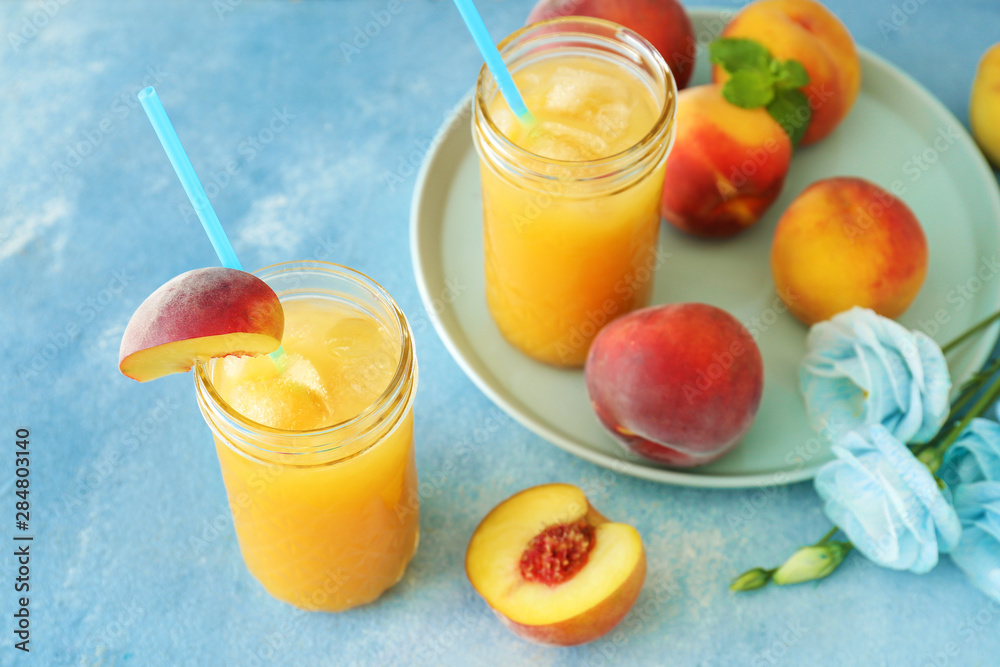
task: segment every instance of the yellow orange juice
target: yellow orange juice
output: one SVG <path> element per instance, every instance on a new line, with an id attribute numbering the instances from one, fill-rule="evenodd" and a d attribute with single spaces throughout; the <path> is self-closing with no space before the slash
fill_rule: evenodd
<path id="1" fill-rule="evenodd" d="M 277 362 L 269 357 L 225 357 L 199 370 L 199 398 L 210 393 L 216 404 L 205 416 L 214 431 L 216 447 L 242 554 L 249 570 L 273 596 L 305 609 L 338 611 L 372 601 L 401 578 L 418 542 L 417 481 L 413 447 L 412 400 L 416 371 L 408 329 L 361 304 L 312 294 L 284 296 L 276 286 L 285 314 L 283 354 Z M 219 413 L 233 418 L 228 426 L 219 424 Z"/>
<path id="2" fill-rule="evenodd" d="M 597 330 L 612 319 L 649 302 L 658 257 L 656 253 L 665 158 L 673 135 L 674 82 L 662 60 L 652 47 L 636 56 L 644 42 L 636 34 L 621 58 L 614 50 L 623 29 L 596 19 L 571 18 L 529 26 L 500 45 L 535 124 L 527 127 L 515 118 L 485 71 L 477 87 L 474 133 L 479 154 L 482 189 L 486 293 L 488 308 L 503 337 L 526 354 L 547 364 L 581 366 Z M 565 28 L 575 34 L 572 49 L 556 30 Z M 580 34 L 592 32 L 592 53 Z"/>

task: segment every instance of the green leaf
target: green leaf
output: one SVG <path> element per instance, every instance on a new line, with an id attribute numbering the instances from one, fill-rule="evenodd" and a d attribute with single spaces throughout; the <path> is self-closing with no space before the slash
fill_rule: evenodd
<path id="1" fill-rule="evenodd" d="M 719 38 L 709 44 L 709 54 L 711 62 L 719 65 L 727 72 L 731 74 L 742 70 L 756 70 L 767 71 L 772 61 L 770 53 L 763 45 L 753 40 L 741 38 Z"/>
<path id="2" fill-rule="evenodd" d="M 739 70 L 732 74 L 730 78 L 723 87 L 722 92 L 723 97 L 732 104 L 745 109 L 753 109 L 768 105 L 774 99 L 775 93 L 772 81 L 768 73 L 754 70 Z"/>
<path id="3" fill-rule="evenodd" d="M 774 98 L 767 106 L 767 111 L 781 126 L 790 137 L 793 147 L 797 147 L 809 126 L 812 114 L 806 95 L 797 89 L 780 89 L 776 91 Z"/>
<path id="4" fill-rule="evenodd" d="M 800 88 L 806 85 L 810 82 L 809 74 L 801 63 L 795 60 L 789 60 L 780 64 L 775 75 L 775 85 L 781 89 L 793 89 Z"/>

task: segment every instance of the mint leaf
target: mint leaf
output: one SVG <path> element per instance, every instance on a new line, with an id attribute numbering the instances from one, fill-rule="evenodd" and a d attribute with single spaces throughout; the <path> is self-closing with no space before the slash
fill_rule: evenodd
<path id="1" fill-rule="evenodd" d="M 719 38 L 709 44 L 709 54 L 711 62 L 720 66 L 727 72 L 731 74 L 742 70 L 760 70 L 767 71 L 772 61 L 769 51 L 760 43 L 750 39 L 738 38 Z"/>
<path id="2" fill-rule="evenodd" d="M 811 81 L 807 71 L 801 63 L 795 60 L 788 60 L 780 64 L 775 74 L 775 85 L 780 89 L 795 89 L 806 85 Z"/>
<path id="3" fill-rule="evenodd" d="M 781 62 L 774 59 L 766 47 L 751 39 L 737 38 L 719 38 L 709 44 L 709 54 L 711 62 L 722 67 L 730 76 L 722 88 L 722 95 L 730 103 L 740 108 L 751 109 L 764 107 L 789 136 L 793 146 L 798 146 L 808 128 L 812 114 L 807 97 L 799 90 L 811 81 L 807 71 L 799 61 L 791 60 Z"/>
<path id="4" fill-rule="evenodd" d="M 722 94 L 725 99 L 736 106 L 746 109 L 753 109 L 768 105 L 776 97 L 773 83 L 768 73 L 754 70 L 739 70 L 733 73 L 722 89 Z"/>
<path id="5" fill-rule="evenodd" d="M 805 94 L 797 89 L 780 89 L 775 92 L 774 98 L 767 106 L 767 111 L 779 124 L 790 137 L 793 147 L 797 147 L 807 130 L 811 120 L 812 112 Z"/>

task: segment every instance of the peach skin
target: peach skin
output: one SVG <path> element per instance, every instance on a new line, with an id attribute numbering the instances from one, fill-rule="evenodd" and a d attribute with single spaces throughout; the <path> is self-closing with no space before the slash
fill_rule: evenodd
<path id="1" fill-rule="evenodd" d="M 608 20 L 624 26 L 638 33 L 651 43 L 663 57 L 674 76 L 678 89 L 683 89 L 689 81 L 695 65 L 697 43 L 690 20 L 682 4 L 676 0 L 633 0 L 624 2 L 620 0 L 539 0 L 529 14 L 526 24 L 564 16 L 586 16 Z"/>
<path id="2" fill-rule="evenodd" d="M 813 0 L 757 0 L 740 11 L 722 32 L 722 37 L 752 39 L 767 48 L 775 59 L 799 61 L 809 74 L 810 82 L 800 89 L 808 98 L 813 117 L 802 141 L 803 146 L 814 143 L 830 134 L 851 109 L 859 93 L 861 72 L 858 54 L 853 38 L 839 19 L 820 3 Z M 720 66 L 714 66 L 712 79 L 720 84 L 730 77 Z"/>
<path id="3" fill-rule="evenodd" d="M 189 370 L 194 363 L 221 356 L 267 354 L 278 349 L 284 329 L 284 313 L 277 296 L 269 286 L 256 276 L 239 270 L 219 267 L 191 270 L 172 279 L 153 292 L 137 309 L 126 326 L 120 348 L 119 369 L 125 375 L 141 382 Z"/>
<path id="4" fill-rule="evenodd" d="M 895 318 L 902 314 L 916 296 L 926 276 L 928 261 L 928 245 L 919 221 L 904 203 L 882 188 L 861 178 L 839 177 L 821 180 L 807 187 L 792 203 L 779 220 L 772 243 L 771 256 L 772 273 L 779 295 L 792 295 L 786 302 L 793 315 L 809 326 L 855 306 L 869 308 L 886 317 Z"/>
<path id="5" fill-rule="evenodd" d="M 753 423 L 762 399 L 764 378 L 761 354 L 749 331 L 730 314 L 714 306 L 698 303 L 683 303 L 652 307 L 630 313 L 604 327 L 595 340 L 585 366 L 585 380 L 590 400 L 600 422 L 620 444 L 645 458 L 676 467 L 690 467 L 716 460 L 737 445 Z"/>
<path id="6" fill-rule="evenodd" d="M 979 146 L 995 168 L 1000 169 L 1000 42 L 987 49 L 980 61 L 973 83 L 970 98 L 969 119 L 972 132 Z"/>
<path id="7" fill-rule="evenodd" d="M 673 148 L 667 159 L 661 213 L 668 222 L 682 231 L 702 237 L 725 237 L 734 235 L 754 224 L 780 194 L 792 155 L 792 146 L 788 135 L 764 108 L 746 109 L 732 105 L 721 95 L 721 84 L 711 84 L 685 89 L 678 94 L 677 132 Z"/>

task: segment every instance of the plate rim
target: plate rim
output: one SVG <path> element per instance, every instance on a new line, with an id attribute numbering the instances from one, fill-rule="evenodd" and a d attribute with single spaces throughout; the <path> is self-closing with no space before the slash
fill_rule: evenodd
<path id="1" fill-rule="evenodd" d="M 409 226 L 411 260 L 417 285 L 425 311 L 442 343 L 463 372 L 491 401 L 522 426 L 568 453 L 616 472 L 651 481 L 693 488 L 730 489 L 747 489 L 786 485 L 811 480 L 822 464 L 788 470 L 782 469 L 764 473 L 742 474 L 697 474 L 674 469 L 655 467 L 630 461 L 624 449 L 618 457 L 585 447 L 522 412 L 489 384 L 472 366 L 471 362 L 458 348 L 434 304 L 425 264 L 419 214 L 424 205 L 425 188 L 431 172 L 440 157 L 440 148 L 449 138 L 457 123 L 470 122 L 474 87 L 450 110 L 430 143 L 416 178 L 411 199 Z M 972 153 L 976 171 L 988 181 L 995 181 L 994 174 L 966 128 L 948 108 L 918 81 L 886 59 L 862 46 L 856 46 L 864 68 L 865 60 L 909 89 L 938 116 L 942 115 L 954 123 L 960 136 L 956 140 Z M 977 349 L 969 351 L 975 369 L 982 367 L 995 346 L 1000 330 L 995 328 L 994 334 L 977 341 Z M 727 8 L 690 8 L 687 13 L 693 22 L 712 20 L 736 13 Z M 986 197 L 990 199 L 1000 225 L 1000 188 L 994 188 Z"/>

